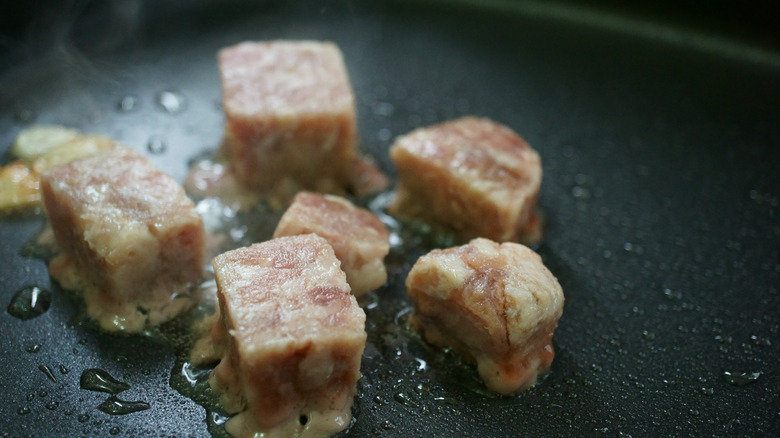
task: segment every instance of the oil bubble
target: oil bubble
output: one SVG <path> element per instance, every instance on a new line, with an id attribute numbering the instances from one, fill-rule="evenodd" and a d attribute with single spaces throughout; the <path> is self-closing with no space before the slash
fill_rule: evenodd
<path id="1" fill-rule="evenodd" d="M 179 91 L 170 90 L 159 92 L 156 99 L 157 104 L 168 113 L 173 114 L 179 113 L 183 111 L 186 105 L 186 99 Z"/>
<path id="2" fill-rule="evenodd" d="M 44 313 L 49 309 L 51 302 L 51 295 L 49 291 L 36 286 L 31 286 L 23 288 L 16 292 L 7 308 L 8 313 L 17 318 L 23 320 L 27 320 L 38 316 Z"/>

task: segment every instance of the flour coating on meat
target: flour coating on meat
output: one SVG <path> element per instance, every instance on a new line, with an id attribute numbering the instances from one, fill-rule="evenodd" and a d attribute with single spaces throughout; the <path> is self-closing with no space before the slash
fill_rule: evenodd
<path id="1" fill-rule="evenodd" d="M 422 333 L 425 339 L 432 344 L 453 349 L 476 363 L 479 374 L 489 389 L 502 394 L 510 394 L 526 390 L 535 383 L 538 377 L 549 369 L 554 356 L 552 337 L 562 312 L 564 298 L 561 286 L 536 253 L 523 245 L 509 242 L 501 244 L 485 239 L 478 238 L 463 246 L 442 250 L 435 250 L 417 260 L 406 280 L 407 293 L 415 306 L 409 320 L 411 327 Z"/>
<path id="2" fill-rule="evenodd" d="M 50 273 L 64 289 L 82 292 L 89 316 L 98 322 L 103 329 L 111 331 L 137 332 L 150 325 L 157 325 L 170 319 L 193 304 L 189 286 L 203 278 L 205 228 L 191 201 L 171 177 L 160 171 L 146 158 L 129 148 L 116 147 L 92 156 L 55 167 L 43 174 L 41 184 L 44 206 L 62 253 L 50 262 Z"/>
<path id="3" fill-rule="evenodd" d="M 465 117 L 460 119 L 416 130 L 397 139 L 389 151 L 398 171 L 397 197 L 390 210 L 393 214 L 409 218 L 417 218 L 453 231 L 463 241 L 482 236 L 497 241 L 521 241 L 528 243 L 539 238 L 538 219 L 535 214 L 535 207 L 542 176 L 540 156 L 523 139 L 510 129 L 488 119 Z"/>
<path id="4" fill-rule="evenodd" d="M 387 273 L 383 260 L 389 251 L 389 233 L 380 220 L 373 214 L 367 210 L 357 207 L 347 200 L 341 197 L 304 192 L 299 192 L 282 217 L 274 233 L 274 237 L 302 234 L 314 233 L 326 239 L 331 245 L 345 272 L 353 294 L 358 297 L 383 285 L 387 279 Z"/>
<path id="5" fill-rule="evenodd" d="M 366 343 L 365 315 L 352 294 L 332 248 L 325 239 L 312 234 L 276 238 L 270 241 L 227 252 L 215 258 L 213 262 L 217 284 L 221 320 L 215 324 L 212 335 L 216 343 L 220 344 L 224 355 L 210 377 L 212 388 L 221 395 L 225 410 L 234 415 L 225 428 L 234 436 L 249 437 L 261 434 L 266 437 L 300 436 L 305 437 L 327 436 L 347 428 L 351 418 L 351 408 L 360 372 L 361 356 Z"/>

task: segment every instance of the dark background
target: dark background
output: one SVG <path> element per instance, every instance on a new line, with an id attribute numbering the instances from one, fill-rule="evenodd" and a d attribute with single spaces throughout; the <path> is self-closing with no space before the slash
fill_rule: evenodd
<path id="1" fill-rule="evenodd" d="M 656 1 L 642 0 L 631 1 L 609 0 L 559 0 L 559 4 L 618 14 L 624 16 L 684 27 L 764 46 L 778 47 L 780 39 L 777 22 L 780 9 L 776 2 L 769 0 L 715 0 L 704 2 L 689 0 L 660 0 Z M 111 4 L 130 3 L 126 0 L 112 1 L 75 0 L 32 0 L 28 1 L 3 1 L 0 5 L 0 50 L 19 43 L 41 31 L 41 19 L 45 23 L 53 16 L 71 15 L 80 20 L 89 20 L 92 14 L 102 14 L 102 10 L 112 8 Z M 219 3 L 227 7 L 240 7 L 262 3 L 274 3 L 275 0 L 261 2 L 250 0 L 232 0 L 216 2 L 209 0 L 187 1 L 188 8 L 198 4 Z M 144 13 L 150 14 L 165 14 L 182 6 L 180 2 L 172 0 L 156 1 L 154 7 Z M 316 6 L 317 1 L 309 3 Z"/>

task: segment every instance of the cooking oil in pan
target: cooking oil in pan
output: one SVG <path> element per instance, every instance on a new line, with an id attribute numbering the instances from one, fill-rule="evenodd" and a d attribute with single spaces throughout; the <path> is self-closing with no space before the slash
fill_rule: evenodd
<path id="1" fill-rule="evenodd" d="M 80 379 L 80 388 L 93 391 L 105 392 L 112 395 L 115 395 L 130 388 L 128 384 L 120 381 L 116 379 L 104 370 L 94 368 L 92 369 L 88 369 L 83 372 Z"/>
<path id="2" fill-rule="evenodd" d="M 361 303 L 367 314 L 368 343 L 364 354 L 363 377 L 359 383 L 360 390 L 355 402 L 356 420 L 358 411 L 374 404 L 382 410 L 389 409 L 417 410 L 421 416 L 459 408 L 463 391 L 496 397 L 484 389 L 475 371 L 452 352 L 428 347 L 406 324 L 411 307 L 400 286 L 416 258 L 433 248 L 456 245 L 454 236 L 438 232 L 421 223 L 401 223 L 385 213 L 387 205 L 392 201 L 393 192 L 385 192 L 368 204 L 368 208 L 381 219 L 390 232 L 391 251 L 385 260 L 389 278 L 386 286 L 369 294 Z M 196 367 L 189 360 L 190 351 L 198 335 L 193 327 L 214 311 L 216 303 L 213 274 L 207 266 L 208 275 L 201 286 L 204 300 L 189 312 L 159 327 L 149 329 L 142 335 L 176 352 L 176 358 L 169 382 L 172 388 L 205 408 L 208 430 L 214 436 L 227 436 L 223 426 L 229 417 L 221 408 L 218 399 L 211 391 L 207 380 L 213 365 Z M 282 213 L 264 204 L 242 209 L 218 198 L 204 198 L 196 202 L 196 208 L 203 218 L 209 235 L 207 252 L 209 258 L 225 251 L 270 239 Z M 116 395 L 130 387 L 103 370 L 90 369 L 83 372 L 81 379 L 82 389 L 109 393 L 109 397 L 96 408 L 108 414 L 123 415 L 151 408 L 147 402 L 122 400 Z M 27 247 L 28 254 L 47 259 L 54 255 L 50 228 L 47 228 L 35 244 Z M 41 288 L 33 308 L 40 313 L 45 311 L 42 299 L 51 299 Z M 382 428 L 389 431 L 393 426 L 389 423 Z M 381 394 L 393 394 L 385 398 Z"/>
<path id="3" fill-rule="evenodd" d="M 81 389 L 107 393 L 111 395 L 104 402 L 97 406 L 100 411 L 112 415 L 124 415 L 148 409 L 151 407 L 149 403 L 142 401 L 127 401 L 119 399 L 116 395 L 130 388 L 128 384 L 118 380 L 105 370 L 94 368 L 83 371 L 80 379 L 80 385 Z"/>
<path id="4" fill-rule="evenodd" d="M 150 409 L 150 404 L 142 401 L 126 401 L 119 399 L 115 396 L 111 395 L 108 399 L 98 406 L 98 409 L 103 412 L 112 415 L 124 415 L 144 410 Z"/>

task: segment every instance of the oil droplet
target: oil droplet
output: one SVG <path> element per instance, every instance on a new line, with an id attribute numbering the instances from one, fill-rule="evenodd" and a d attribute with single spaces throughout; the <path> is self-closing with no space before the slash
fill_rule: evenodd
<path id="1" fill-rule="evenodd" d="M 183 111 L 186 105 L 186 99 L 179 91 L 168 90 L 158 93 L 156 103 L 167 112 L 171 114 L 175 114 Z"/>
<path id="2" fill-rule="evenodd" d="M 725 371 L 723 375 L 727 383 L 737 386 L 741 387 L 747 385 L 756 381 L 761 376 L 762 372 L 750 372 L 740 373 Z"/>
<path id="3" fill-rule="evenodd" d="M 456 406 L 460 404 L 460 402 L 457 398 L 453 397 L 434 397 L 434 400 L 451 406 Z"/>
<path id="4" fill-rule="evenodd" d="M 732 338 L 731 336 L 727 336 L 717 335 L 716 337 L 715 335 L 715 340 L 721 344 L 727 345 L 732 343 Z"/>
<path id="5" fill-rule="evenodd" d="M 138 107 L 138 97 L 131 95 L 129 95 L 122 98 L 117 105 L 118 109 L 122 112 L 130 112 L 134 110 Z"/>
<path id="6" fill-rule="evenodd" d="M 37 367 L 49 378 L 49 379 L 56 383 L 58 381 L 57 380 L 51 369 L 47 366 L 42 364 Z"/>
<path id="7" fill-rule="evenodd" d="M 372 107 L 373 113 L 379 116 L 385 117 L 389 116 L 393 114 L 395 109 L 392 103 L 386 102 L 376 102 Z"/>
<path id="8" fill-rule="evenodd" d="M 34 111 L 27 109 L 21 109 L 14 114 L 14 118 L 17 123 L 24 123 L 24 124 L 32 122 L 37 116 Z"/>
<path id="9" fill-rule="evenodd" d="M 29 353 L 37 353 L 40 351 L 41 347 L 41 345 L 39 344 L 34 344 L 26 347 L 25 350 Z"/>
<path id="10" fill-rule="evenodd" d="M 112 427 L 109 431 L 110 434 L 113 435 L 118 435 L 121 431 L 122 430 L 118 427 Z"/>
<path id="11" fill-rule="evenodd" d="M 119 399 L 112 395 L 104 402 L 98 406 L 99 410 L 111 415 L 124 415 L 144 410 L 150 409 L 150 405 L 148 403 L 140 401 L 126 401 Z"/>
<path id="12" fill-rule="evenodd" d="M 405 406 L 410 407 L 415 407 L 415 403 L 414 402 L 408 395 L 402 392 L 401 392 L 394 394 L 394 399 Z"/>
<path id="13" fill-rule="evenodd" d="M 157 135 L 150 137 L 147 143 L 147 148 L 150 153 L 157 155 L 162 154 L 166 151 L 167 147 L 167 143 L 164 137 Z"/>
<path id="14" fill-rule="evenodd" d="M 117 380 L 104 370 L 98 369 L 87 369 L 82 374 L 80 380 L 80 385 L 81 389 L 104 392 L 114 395 L 126 390 L 130 387 L 128 384 Z"/>
<path id="15" fill-rule="evenodd" d="M 63 375 L 65 375 L 69 373 L 70 371 L 69 369 L 64 366 L 65 365 L 60 364 L 59 367 L 60 373 Z"/>
<path id="16" fill-rule="evenodd" d="M 59 405 L 60 404 L 56 401 L 53 401 L 46 404 L 45 407 L 50 410 L 55 410 Z"/>
<path id="17" fill-rule="evenodd" d="M 77 419 L 80 423 L 84 423 L 88 421 L 90 418 L 91 417 L 87 414 L 80 414 L 77 418 Z"/>
<path id="18" fill-rule="evenodd" d="M 381 128 L 378 132 L 377 138 L 381 141 L 386 142 L 384 141 L 389 141 L 392 137 L 392 133 L 389 129 L 385 128 Z"/>
<path id="19" fill-rule="evenodd" d="M 7 308 L 8 313 L 17 318 L 23 320 L 27 320 L 38 316 L 44 313 L 49 309 L 51 302 L 51 295 L 49 291 L 35 286 L 23 288 L 16 292 Z"/>
<path id="20" fill-rule="evenodd" d="M 755 335 L 751 335 L 750 338 L 754 345 L 763 346 L 772 346 L 771 342 L 769 338 L 761 337 Z"/>
<path id="21" fill-rule="evenodd" d="M 17 409 L 17 414 L 22 415 L 26 415 L 30 413 L 32 411 L 28 408 L 26 407 L 22 407 Z"/>

